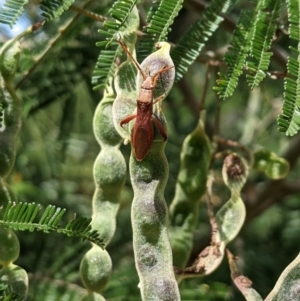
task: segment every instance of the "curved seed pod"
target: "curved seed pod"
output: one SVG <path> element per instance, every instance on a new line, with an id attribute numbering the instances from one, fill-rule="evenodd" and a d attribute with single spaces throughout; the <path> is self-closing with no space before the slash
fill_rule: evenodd
<path id="1" fill-rule="evenodd" d="M 0 70 L 1 74 L 0 79 L 0 101 L 1 111 L 0 134 L 0 177 L 5 179 L 9 174 L 13 168 L 15 159 L 17 138 L 21 127 L 21 120 L 22 108 L 21 103 L 16 94 L 12 86 L 11 81 L 15 73 L 17 67 L 20 54 L 19 42 L 17 41 L 10 46 L 12 47 L 7 49 L 5 44 L 0 52 Z M 10 41 L 6 43 L 10 44 Z"/>
<path id="2" fill-rule="evenodd" d="M 265 301 L 282 301 L 280 300 L 290 301 L 299 300 L 300 270 L 300 253 L 285 269 L 280 276 L 275 286 L 268 296 L 266 297 Z"/>
<path id="3" fill-rule="evenodd" d="M 20 44 L 18 40 L 10 40 L 1 48 L 0 55 L 1 75 L 6 83 L 11 83 L 15 75 L 19 61 L 20 57 Z"/>
<path id="4" fill-rule="evenodd" d="M 99 232 L 106 246 L 110 241 L 114 234 L 116 226 L 116 216 L 119 206 L 120 193 L 125 181 L 126 173 L 126 166 L 124 158 L 119 149 L 122 139 L 115 130 L 112 117 L 112 106 L 114 99 L 113 91 L 111 87 L 107 87 L 107 90 L 104 95 L 96 110 L 94 118 L 94 128 L 95 136 L 101 147 L 101 150 L 94 164 L 94 177 L 96 188 L 92 202 L 93 213 L 91 227 Z M 80 268 L 81 277 L 84 284 L 88 291 L 100 294 L 108 282 L 111 274 L 112 264 L 109 254 L 94 244 L 92 249 L 88 251 L 82 260 Z M 89 294 L 84 300 L 93 300 L 94 296 L 98 300 L 104 297 Z"/>
<path id="5" fill-rule="evenodd" d="M 181 270 L 179 268 L 175 270 L 180 279 L 191 277 L 203 276 L 212 273 L 220 264 L 224 257 L 226 245 L 236 237 L 243 225 L 246 216 L 246 212 L 244 203 L 240 196 L 240 191 L 246 180 L 248 173 L 248 168 L 245 160 L 240 157 L 236 154 L 231 154 L 225 158 L 222 172 L 224 181 L 231 191 L 231 198 L 220 208 L 215 217 L 211 216 L 212 232 L 211 244 L 202 251 L 191 267 Z"/>
<path id="6" fill-rule="evenodd" d="M 288 161 L 278 156 L 275 153 L 265 149 L 257 151 L 256 151 L 253 156 L 254 159 L 253 168 L 261 172 L 263 172 L 270 178 L 274 180 L 277 180 L 285 178 L 290 169 Z"/>
<path id="7" fill-rule="evenodd" d="M 92 202 L 93 213 L 92 218 L 92 228 L 99 232 L 104 241 L 105 245 L 109 243 L 114 234 L 116 226 L 116 216 L 119 205 L 120 194 L 125 182 L 126 172 L 126 163 L 119 149 L 122 140 L 115 128 L 115 115 L 113 119 L 113 102 L 116 102 L 112 87 L 112 79 L 109 85 L 106 89 L 104 96 L 97 108 L 94 117 L 94 132 L 97 140 L 101 147 L 101 150 L 94 164 L 94 177 L 96 188 Z M 81 263 L 80 269 L 81 277 L 89 293 L 81 300 L 105 300 L 100 294 L 109 280 L 112 268 L 112 263 L 109 254 L 105 251 L 94 245 L 90 251 L 85 255 Z M 139 15 L 136 7 L 134 7 L 127 20 L 122 33 L 127 37 L 136 40 L 136 31 L 139 25 Z M 119 102 L 117 108 L 122 111 L 123 104 Z M 115 89 L 123 89 L 122 82 L 119 82 L 120 86 Z"/>
<path id="8" fill-rule="evenodd" d="M 251 301 L 263 301 L 262 297 L 259 295 L 257 291 L 252 288 L 252 281 L 248 278 L 242 275 L 238 269 L 237 265 L 236 264 L 236 259 L 231 252 L 227 249 L 226 252 L 231 272 L 231 277 L 235 284 L 244 296 L 246 300 Z M 284 298 L 282 299 L 278 299 L 281 300 L 288 300 Z"/>
<path id="9" fill-rule="evenodd" d="M 17 201 L 6 182 L 6 178 L 10 173 L 14 165 L 17 145 L 17 139 L 21 128 L 22 108 L 21 102 L 18 98 L 14 90 L 12 83 L 18 65 L 20 54 L 20 44 L 18 40 L 25 34 L 23 33 L 14 39 L 9 41 L 3 45 L 0 51 L 0 128 L 0 206 L 7 205 L 9 201 Z M 15 292 L 20 296 L 25 298 L 28 291 L 28 277 L 26 271 L 13 263 L 19 256 L 19 252 L 20 248 L 18 239 L 12 230 L 0 228 L 0 264 L 4 265 L 0 272 L 0 282 L 7 284 L 11 292 Z M 27 30 L 25 33 L 31 32 Z"/>
<path id="10" fill-rule="evenodd" d="M 227 156 L 224 161 L 222 172 L 224 182 L 229 189 L 230 189 L 232 194 L 236 194 L 235 193 L 239 195 L 241 190 L 245 183 L 248 175 L 248 167 L 246 161 L 235 153 L 234 153 Z"/>
<path id="11" fill-rule="evenodd" d="M 158 129 L 151 122 L 146 125 L 153 127 L 153 140 L 146 157 L 139 161 L 132 150 L 130 161 L 130 171 L 134 195 L 132 210 L 133 242 L 136 265 L 139 275 L 142 300 L 165 300 L 175 301 L 180 299 L 179 293 L 172 266 L 172 254 L 167 232 L 167 207 L 163 196 L 168 174 L 168 166 L 164 151 L 165 144 Z M 130 123 L 126 130 L 122 129 L 120 122 L 127 116 L 135 113 L 137 96 L 141 91 L 142 82 L 146 82 L 146 77 L 151 77 L 151 83 L 154 76 L 161 68 L 174 66 L 168 53 L 169 47 L 167 43 L 157 55 L 150 55 L 140 66 L 144 75 L 138 70 L 137 89 L 133 81 L 134 75 L 132 71 L 134 52 L 134 47 L 135 40 L 123 40 L 131 57 L 119 67 L 115 79 L 115 85 L 117 94 L 113 110 L 115 126 L 121 136 L 126 140 L 131 140 L 132 124 L 137 125 L 136 121 Z M 161 101 L 172 87 L 174 78 L 174 68 L 157 75 L 153 94 L 149 99 L 150 103 L 158 96 Z M 165 131 L 166 123 L 159 104 L 153 106 L 153 114 Z M 162 78 L 165 74 L 165 82 Z"/>
<path id="12" fill-rule="evenodd" d="M 132 154 L 130 161 L 130 171 L 132 184 L 134 192 L 134 196 L 132 208 L 133 245 L 134 249 L 136 266 L 139 274 L 140 282 L 139 286 L 141 290 L 142 300 L 167 300 L 174 301 L 180 299 L 178 289 L 173 271 L 172 262 L 172 253 L 167 231 L 167 209 L 164 197 L 164 191 L 168 175 L 168 166 L 164 151 L 165 143 L 162 141 L 154 141 L 148 154 L 142 162 L 137 161 Z"/>
<path id="13" fill-rule="evenodd" d="M 94 164 L 94 176 L 96 187 L 92 203 L 93 208 L 92 223 L 92 227 L 100 233 L 106 245 L 109 243 L 115 231 L 116 223 L 115 217 L 119 207 L 119 201 L 121 190 L 124 184 L 126 175 L 126 164 L 124 158 L 119 149 L 122 139 L 115 130 L 112 117 L 112 108 L 114 96 L 110 86 L 108 89 L 95 112 L 94 121 L 94 128 L 95 136 L 101 147 L 101 150 Z"/>
<path id="14" fill-rule="evenodd" d="M 185 266 L 192 248 L 193 240 L 193 233 L 195 229 L 198 218 L 198 209 L 201 196 L 205 193 L 209 164 L 210 164 L 211 150 L 210 142 L 204 130 L 204 112 L 202 112 L 197 126 L 186 138 L 183 143 L 181 154 L 181 162 L 180 169 L 176 185 L 175 195 L 170 207 L 170 223 L 169 232 L 173 253 L 173 259 L 174 265 L 182 268 Z"/>
<path id="15" fill-rule="evenodd" d="M 164 197 L 164 191 L 168 176 L 168 164 L 164 152 L 165 142 L 158 131 L 154 131 L 154 139 L 146 157 L 141 161 L 137 160 L 133 152 L 130 159 L 130 172 L 134 196 L 132 208 L 133 245 L 134 249 L 136 266 L 139 275 L 142 300 L 169 300 L 171 301 L 180 300 L 179 291 L 174 275 L 172 264 L 172 253 L 170 243 L 168 238 L 167 221 L 167 209 Z M 148 74 L 154 74 L 158 70 L 166 64 L 165 60 L 164 51 L 159 56 L 151 54 L 141 65 L 142 69 L 148 68 Z M 154 112 L 165 128 L 166 125 L 162 111 L 155 106 Z M 170 81 L 165 85 L 166 91 L 170 90 L 170 85 L 174 83 Z M 157 90 L 158 96 L 163 96 L 167 93 Z M 157 69 L 153 73 L 152 66 Z"/>

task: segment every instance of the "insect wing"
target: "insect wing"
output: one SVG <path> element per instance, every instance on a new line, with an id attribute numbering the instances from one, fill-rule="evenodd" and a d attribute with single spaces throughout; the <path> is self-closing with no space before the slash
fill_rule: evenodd
<path id="1" fill-rule="evenodd" d="M 138 161 L 142 161 L 148 152 L 152 144 L 153 138 L 153 127 L 151 123 L 149 127 L 137 127 L 134 129 L 133 138 L 133 142 L 134 150 L 136 158 Z"/>

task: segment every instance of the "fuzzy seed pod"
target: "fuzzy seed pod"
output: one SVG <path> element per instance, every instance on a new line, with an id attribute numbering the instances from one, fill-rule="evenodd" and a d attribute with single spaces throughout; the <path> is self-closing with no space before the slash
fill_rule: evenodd
<path id="1" fill-rule="evenodd" d="M 174 265 L 181 268 L 185 267 L 187 261 L 192 248 L 193 240 L 193 235 L 198 219 L 198 209 L 201 196 L 206 192 L 206 185 L 211 154 L 211 149 L 210 142 L 205 133 L 204 126 L 204 112 L 202 112 L 197 126 L 186 138 L 183 143 L 181 155 L 181 162 L 180 169 L 176 185 L 175 195 L 170 207 L 170 238 L 173 251 L 174 260 Z"/>

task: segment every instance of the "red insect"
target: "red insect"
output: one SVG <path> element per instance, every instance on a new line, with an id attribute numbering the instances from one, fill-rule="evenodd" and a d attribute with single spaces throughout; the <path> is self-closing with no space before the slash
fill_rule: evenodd
<path id="1" fill-rule="evenodd" d="M 154 131 L 152 121 L 153 121 L 165 141 L 167 138 L 167 134 L 162 124 L 159 119 L 153 115 L 153 105 L 159 101 L 163 98 L 162 96 L 157 98 L 158 99 L 153 100 L 153 91 L 156 85 L 157 79 L 159 75 L 173 68 L 174 66 L 169 67 L 165 66 L 161 67 L 153 76 L 146 76 L 137 62 L 132 56 L 124 43 L 119 40 L 117 41 L 132 60 L 137 67 L 141 74 L 144 80 L 141 87 L 137 100 L 137 109 L 136 114 L 132 114 L 124 118 L 120 123 L 121 126 L 130 122 L 131 120 L 136 119 L 131 139 L 137 161 L 142 161 L 147 154 L 152 144 L 154 137 Z"/>

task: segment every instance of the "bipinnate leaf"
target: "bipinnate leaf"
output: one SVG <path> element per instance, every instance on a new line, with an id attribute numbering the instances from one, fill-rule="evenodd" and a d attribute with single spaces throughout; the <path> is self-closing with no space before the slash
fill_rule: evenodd
<path id="1" fill-rule="evenodd" d="M 103 27 L 98 32 L 107 37 L 96 43 L 97 46 L 102 48 L 97 61 L 92 78 L 93 89 L 96 90 L 109 85 L 109 82 L 114 75 L 116 67 L 115 61 L 117 56 L 120 54 L 120 47 L 116 47 L 117 34 L 124 42 L 131 41 L 139 25 L 139 18 L 138 11 L 135 5 L 138 1 L 136 0 L 115 1 L 115 2 L 109 11 L 109 13 L 112 18 L 108 19 L 104 22 Z M 134 40 L 133 45 L 135 44 L 136 40 Z M 128 43 L 127 47 L 131 47 Z"/>

